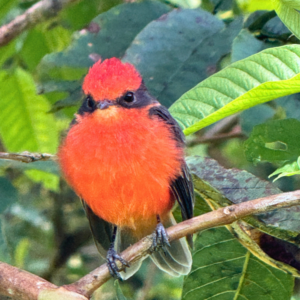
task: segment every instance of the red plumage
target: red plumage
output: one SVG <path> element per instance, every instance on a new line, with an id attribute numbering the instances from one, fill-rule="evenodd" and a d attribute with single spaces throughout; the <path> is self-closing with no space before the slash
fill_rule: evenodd
<path id="1" fill-rule="evenodd" d="M 193 196 L 192 185 L 184 159 L 184 139 L 178 125 L 166 109 L 160 105 L 158 101 L 149 95 L 142 82 L 142 78 L 133 66 L 116 58 L 112 58 L 95 64 L 84 79 L 83 90 L 87 96 L 82 105 L 58 152 L 58 159 L 65 178 L 78 195 L 83 199 L 94 237 L 102 256 L 107 251 L 108 266 L 113 276 L 120 278 L 119 270 L 115 266 L 116 259 L 127 265 L 115 252 L 116 229 L 120 230 L 119 239 L 122 234 L 131 240 L 121 242 L 125 248 L 133 241 L 154 231 L 156 236 L 153 249 L 164 249 L 166 257 L 162 258 L 157 251 L 152 254 L 153 261 L 162 269 L 175 276 L 189 272 L 191 265 L 191 256 L 185 240 L 174 241 L 170 251 L 165 248 L 169 243 L 162 223 L 169 225 L 174 222 L 169 212 L 172 208 L 176 198 L 179 202 L 185 218 L 193 217 Z M 96 233 L 100 225 L 105 227 L 106 237 L 101 237 Z M 126 273 L 127 277 L 133 274 L 138 269 L 139 265 L 130 268 L 131 272 Z M 114 233 L 107 233 L 107 227 L 102 220 L 114 228 Z"/>
<path id="2" fill-rule="evenodd" d="M 127 90 L 136 90 L 140 86 L 142 79 L 138 72 L 136 71 L 134 67 L 128 63 L 122 63 L 119 59 L 115 58 L 111 58 L 103 61 L 104 62 L 99 61 L 94 64 L 90 69 L 84 80 L 83 85 L 83 90 L 86 95 L 90 94 L 95 100 L 100 100 L 104 99 L 113 100 L 119 97 Z"/>
<path id="3" fill-rule="evenodd" d="M 172 208 L 174 201 L 170 191 L 170 184 L 180 172 L 184 151 L 176 146 L 176 141 L 172 138 L 169 130 L 161 120 L 154 121 L 147 117 L 147 109 L 132 110 L 120 109 L 117 118 L 107 118 L 98 114 L 83 117 L 79 117 L 79 123 L 71 128 L 60 150 L 59 155 L 60 164 L 66 179 L 78 195 L 84 199 L 94 212 L 103 219 L 120 227 L 126 226 L 132 228 L 136 233 L 143 232 L 151 233 L 156 227 L 156 214 L 163 216 Z M 108 113 L 103 111 L 103 115 Z"/>

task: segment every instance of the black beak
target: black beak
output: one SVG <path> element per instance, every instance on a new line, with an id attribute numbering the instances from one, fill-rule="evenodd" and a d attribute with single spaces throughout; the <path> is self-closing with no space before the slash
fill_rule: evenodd
<path id="1" fill-rule="evenodd" d="M 100 101 L 98 105 L 97 105 L 99 109 L 103 110 L 108 108 L 108 107 L 112 105 L 112 102 L 108 100 L 103 100 L 101 101 Z"/>

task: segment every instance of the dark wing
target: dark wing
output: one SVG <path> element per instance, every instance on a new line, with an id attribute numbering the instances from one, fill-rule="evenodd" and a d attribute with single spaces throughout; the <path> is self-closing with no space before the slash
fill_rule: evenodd
<path id="1" fill-rule="evenodd" d="M 112 241 L 113 231 L 113 225 L 105 221 L 93 213 L 93 212 L 83 199 L 81 199 L 86 215 L 89 221 L 90 226 L 95 243 L 99 252 L 103 258 L 106 258 L 107 252 L 110 246 Z"/>
<path id="2" fill-rule="evenodd" d="M 192 179 L 185 161 L 183 161 L 182 164 L 181 174 L 171 183 L 171 189 L 180 206 L 183 220 L 189 219 L 193 217 L 194 197 L 194 191 Z M 150 116 L 157 116 L 165 122 L 170 128 L 174 138 L 178 145 L 178 147 L 184 147 L 185 143 L 185 138 L 183 133 L 181 129 L 176 121 L 171 115 L 167 109 L 163 106 L 153 106 L 149 111 Z M 187 237 L 190 245 L 192 244 L 191 237 Z"/>

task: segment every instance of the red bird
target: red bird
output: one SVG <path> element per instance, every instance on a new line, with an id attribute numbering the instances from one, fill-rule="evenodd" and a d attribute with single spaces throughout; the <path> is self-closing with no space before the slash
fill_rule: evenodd
<path id="1" fill-rule="evenodd" d="M 149 94 L 140 75 L 133 65 L 121 62 L 117 57 L 96 62 L 90 69 L 84 80 L 83 87 L 85 98 L 58 152 L 59 163 L 65 178 L 81 199 L 90 223 L 91 230 L 100 254 L 107 259 L 109 271 L 114 277 L 126 279 L 136 272 L 140 266 L 141 262 L 131 265 L 126 272 L 120 271 L 130 266 L 118 253 L 146 235 L 153 233 L 153 240 L 151 258 L 159 268 L 175 276 L 189 273 L 191 266 L 191 255 L 185 238 L 169 243 L 165 227 L 175 223 L 171 211 L 176 199 L 180 206 L 183 219 L 193 218 L 193 184 L 184 157 L 184 135 L 176 122 L 165 107 Z M 120 270 L 116 264 L 117 259 L 123 266 Z M 191 235 L 188 239 L 191 244 Z"/>

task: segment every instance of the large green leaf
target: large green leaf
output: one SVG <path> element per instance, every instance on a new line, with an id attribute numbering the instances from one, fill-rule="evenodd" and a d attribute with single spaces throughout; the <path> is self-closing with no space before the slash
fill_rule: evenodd
<path id="1" fill-rule="evenodd" d="M 234 37 L 238 32 L 241 26 L 241 22 L 236 22 L 225 31 L 223 22 L 211 14 L 203 10 L 197 10 L 183 9 L 181 10 L 174 10 L 158 19 L 148 24 L 136 37 L 126 52 L 123 60 L 134 64 L 141 74 L 147 87 L 154 96 L 160 100 L 164 105 L 168 106 L 174 102 L 181 94 L 185 92 L 216 69 L 216 64 L 222 56 L 229 52 L 231 47 L 231 43 Z M 218 48 L 218 43 L 223 46 Z M 212 55 L 212 48 L 215 50 Z"/>
<path id="2" fill-rule="evenodd" d="M 255 163 L 262 161 L 275 162 L 279 162 L 296 160 L 300 154 L 300 121 L 293 119 L 286 119 L 282 120 L 275 120 L 259 125 L 255 126 L 248 140 L 244 144 L 245 153 L 248 160 Z"/>
<path id="3" fill-rule="evenodd" d="M 283 22 L 294 35 L 299 39 L 300 39 L 300 14 L 298 10 L 300 9 L 300 5 L 299 0 L 273 0 L 275 5 L 275 10 L 278 15 Z"/>
<path id="4" fill-rule="evenodd" d="M 7 150 L 12 152 L 29 151 L 46 152 L 55 153 L 58 145 L 58 134 L 53 116 L 46 112 L 51 108 L 45 97 L 36 95 L 34 82 L 31 76 L 21 69 L 16 69 L 12 75 L 5 72 L 0 72 L 0 82 L 1 86 L 0 95 L 1 99 L 0 106 L 0 132 L 2 140 Z"/>
<path id="5" fill-rule="evenodd" d="M 196 193 L 208 202 L 213 203 L 215 208 L 243 202 L 259 198 L 281 193 L 279 189 L 267 181 L 260 179 L 249 172 L 236 169 L 226 169 L 212 159 L 194 156 L 187 159 L 190 171 L 194 176 L 194 185 Z M 300 214 L 296 206 L 292 208 L 282 209 L 268 213 L 262 213 L 257 216 L 248 217 L 243 220 L 262 231 L 283 240 L 295 243 L 298 243 L 298 234 L 300 230 L 299 220 Z M 200 204 L 196 203 L 196 207 Z"/>
<path id="6" fill-rule="evenodd" d="M 185 278 L 183 288 L 182 299 L 186 300 L 203 299 L 230 300 L 234 299 L 237 300 L 289 300 L 292 294 L 294 280 L 292 276 L 265 264 L 252 255 L 235 239 L 233 235 L 224 228 L 216 228 L 203 231 L 198 234 L 194 244 L 193 261 L 192 272 Z"/>
<path id="7" fill-rule="evenodd" d="M 122 56 L 138 32 L 154 19 L 158 18 L 169 10 L 168 6 L 156 1 L 145 1 L 141 3 L 128 3 L 117 6 L 95 18 L 90 25 L 88 30 L 82 30 L 75 35 L 72 43 L 65 51 L 57 53 L 50 54 L 44 57 L 41 67 L 65 66 L 76 67 L 87 67 L 91 66 L 93 62 L 89 57 L 90 54 L 99 54 L 103 59 L 115 56 L 116 57 Z"/>
<path id="8" fill-rule="evenodd" d="M 291 45 L 276 48 L 268 49 L 245 59 L 234 63 L 200 83 L 182 96 L 179 100 L 174 103 L 170 109 L 170 111 L 180 124 L 187 135 L 195 132 L 225 117 L 262 103 L 284 96 L 300 92 L 300 75 L 296 75 L 300 72 L 300 46 L 296 45 Z"/>

